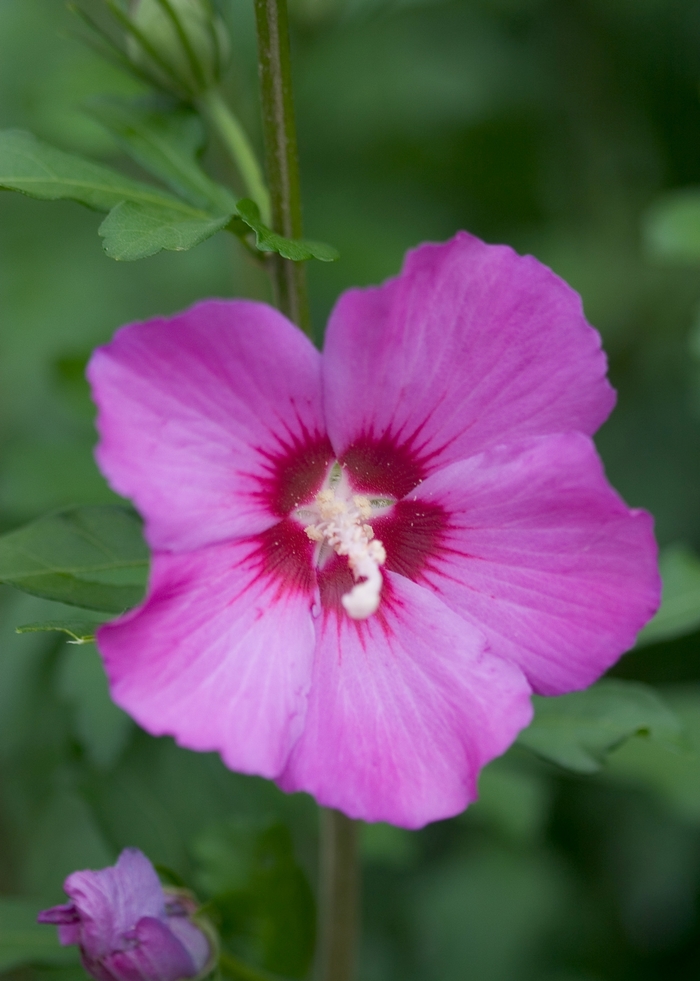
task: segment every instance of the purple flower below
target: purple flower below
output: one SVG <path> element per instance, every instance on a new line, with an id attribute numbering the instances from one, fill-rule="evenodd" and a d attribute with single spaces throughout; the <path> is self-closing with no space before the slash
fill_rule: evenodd
<path id="1" fill-rule="evenodd" d="M 530 693 L 559 694 L 592 684 L 629 646 L 658 605 L 660 587 L 651 517 L 628 507 L 608 484 L 591 438 L 615 404 L 598 335 L 585 320 L 578 295 L 538 261 L 461 233 L 444 245 L 424 245 L 408 254 L 402 274 L 379 287 L 347 291 L 332 312 L 322 354 L 275 309 L 250 301 L 206 301 L 174 317 L 127 326 L 94 355 L 88 371 L 98 409 L 98 462 L 114 488 L 139 507 L 154 559 L 144 605 L 98 630 L 98 640 L 115 700 L 153 734 L 171 734 L 186 748 L 219 751 L 230 768 L 271 778 L 287 791 L 303 790 L 354 817 L 414 827 L 457 813 L 476 797 L 478 770 L 508 747 L 531 718 Z"/>
<path id="2" fill-rule="evenodd" d="M 189 898 L 166 894 L 150 861 L 137 849 L 124 849 L 115 866 L 96 871 L 86 870 L 73 873 L 65 880 L 64 889 L 71 901 L 39 913 L 38 922 L 57 925 L 62 945 L 79 945 L 84 969 L 98 981 L 176 981 L 197 976 L 207 965 L 212 954 L 209 941 L 203 931 L 190 920 L 194 905 Z"/>

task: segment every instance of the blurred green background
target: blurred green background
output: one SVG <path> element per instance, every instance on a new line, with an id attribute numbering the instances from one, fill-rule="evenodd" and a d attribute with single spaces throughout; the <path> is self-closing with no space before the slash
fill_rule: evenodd
<path id="1" fill-rule="evenodd" d="M 307 234 L 338 246 L 341 261 L 308 268 L 317 337 L 337 294 L 349 285 L 376 282 L 398 270 L 404 251 L 421 240 L 447 238 L 459 227 L 539 256 L 581 292 L 589 319 L 602 333 L 620 403 L 597 439 L 610 478 L 629 503 L 654 512 L 660 545 L 700 549 L 700 264 L 664 262 L 645 247 L 642 229 L 647 210 L 666 190 L 700 184 L 700 6 L 692 0 L 291 0 L 297 105 Z M 597 777 L 569 776 L 516 749 L 484 771 L 481 800 L 464 815 L 413 834 L 381 825 L 362 828 L 364 919 L 359 981 L 691 981 L 700 977 L 700 762 L 637 738 L 620 748 Z M 0 891 L 20 910 L 62 900 L 61 879 L 75 868 L 109 864 L 124 845 L 137 845 L 206 895 L 222 889 L 232 898 L 224 929 L 232 951 L 282 976 L 302 977 L 307 970 L 313 911 L 307 884 L 316 878 L 316 809 L 304 795 L 287 798 L 265 782 L 228 773 L 215 757 L 192 754 L 145 735 L 108 701 L 97 653 L 42 634 L 15 635 L 15 625 L 49 617 L 56 605 L 4 588 L 0 595 Z M 204 295 L 268 297 L 266 280 L 231 236 L 219 235 L 193 250 L 123 265 L 106 258 L 95 233 L 99 217 L 69 202 L 45 203 L 2 192 L 0 199 L 0 526 L 5 531 L 57 506 L 115 501 L 93 465 L 92 410 L 82 372 L 86 356 L 123 322 L 179 309 Z M 135 93 L 138 88 L 70 37 L 72 21 L 61 0 L 0 0 L 0 127 L 25 127 L 60 147 L 101 157 L 137 173 L 79 106 L 93 93 Z M 684 636 L 627 653 L 612 674 L 655 684 L 686 723 L 688 741 L 700 750 L 700 637 L 691 618 Z M 227 80 L 231 99 L 259 144 L 254 30 L 251 0 L 226 0 L 235 58 Z M 18 981 L 73 981 L 75 966 L 17 968 L 0 941 L 0 961 Z M 212 144 L 206 156 L 213 173 L 227 177 L 223 154 Z"/>

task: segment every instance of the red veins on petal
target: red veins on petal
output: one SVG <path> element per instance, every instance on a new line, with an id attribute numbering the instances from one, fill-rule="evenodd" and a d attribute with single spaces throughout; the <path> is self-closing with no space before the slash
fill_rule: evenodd
<path id="1" fill-rule="evenodd" d="M 313 567 L 313 557 L 314 545 L 309 539 L 301 525 L 292 519 L 286 518 L 257 536 L 258 545 L 251 558 L 260 563 L 261 572 L 277 581 L 281 589 L 312 594 L 316 584 L 315 571 Z"/>
<path id="2" fill-rule="evenodd" d="M 387 554 L 385 568 L 418 582 L 426 570 L 431 568 L 431 559 L 438 554 L 444 542 L 450 519 L 441 505 L 421 501 L 399 500 L 388 514 L 372 519 L 372 527 L 376 537 L 383 543 Z"/>
<path id="3" fill-rule="evenodd" d="M 290 434 L 289 442 L 280 441 L 279 449 L 272 452 L 259 450 L 266 460 L 265 468 L 266 473 L 259 478 L 260 489 L 256 496 L 265 503 L 272 513 L 283 519 L 296 507 L 309 502 L 320 489 L 325 475 L 334 456 L 331 445 L 326 435 L 312 434 L 303 429 L 301 437 Z"/>
<path id="4" fill-rule="evenodd" d="M 381 437 L 362 435 L 349 447 L 340 459 L 341 465 L 346 468 L 351 476 L 353 486 L 357 491 L 368 494 L 385 495 L 397 498 L 403 497 L 420 484 L 426 475 L 424 467 L 418 456 L 408 443 L 398 443 L 395 436 L 385 432 Z"/>
<path id="5" fill-rule="evenodd" d="M 341 602 L 342 596 L 351 591 L 355 582 L 346 558 L 334 554 L 329 560 L 317 573 L 321 604 L 324 610 L 336 613 L 340 616 L 347 617 Z"/>

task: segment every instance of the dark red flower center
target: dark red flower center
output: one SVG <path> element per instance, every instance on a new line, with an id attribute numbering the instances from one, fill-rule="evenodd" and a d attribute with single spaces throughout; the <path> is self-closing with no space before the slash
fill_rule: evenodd
<path id="1" fill-rule="evenodd" d="M 324 611 L 344 614 L 342 600 L 353 588 L 355 581 L 348 559 L 310 539 L 307 530 L 313 519 L 305 517 L 332 474 L 335 457 L 327 437 L 304 433 L 302 438 L 292 439 L 281 447 L 279 453 L 266 455 L 266 472 L 261 482 L 259 497 L 282 520 L 259 536 L 261 566 L 279 584 L 280 591 L 291 590 L 306 592 Z M 367 519 L 376 539 L 382 543 L 386 552 L 385 569 L 419 582 L 441 549 L 448 523 L 448 516 L 440 505 L 404 499 L 425 477 L 421 463 L 406 445 L 385 435 L 379 438 L 364 436 L 353 444 L 338 461 L 343 480 L 356 492 L 376 505 L 377 512 Z"/>

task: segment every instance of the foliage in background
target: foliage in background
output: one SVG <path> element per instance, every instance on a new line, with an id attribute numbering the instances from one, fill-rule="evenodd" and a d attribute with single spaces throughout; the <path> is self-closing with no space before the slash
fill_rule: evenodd
<path id="1" fill-rule="evenodd" d="M 423 239 L 444 239 L 460 227 L 538 255 L 581 291 L 589 319 L 602 331 L 620 404 L 598 439 L 610 478 L 630 503 L 653 511 L 663 552 L 664 607 L 613 675 L 590 693 L 542 702 L 535 725 L 481 777 L 481 801 L 463 815 L 415 834 L 380 825 L 363 828 L 365 917 L 360 981 L 657 981 L 695 979 L 700 971 L 700 377 L 698 185 L 700 181 L 700 13 L 690 0 L 294 0 L 295 68 L 307 229 L 338 246 L 342 261 L 309 269 L 317 333 L 340 289 L 394 274 L 406 248 Z M 60 900 L 62 878 L 75 868 L 109 865 L 130 844 L 197 890 L 221 928 L 233 975 L 240 960 L 281 977 L 304 977 L 313 945 L 316 807 L 304 796 L 286 797 L 263 781 L 230 773 L 215 759 L 147 736 L 110 702 L 94 645 L 69 643 L 89 637 L 106 606 L 104 588 L 127 590 L 133 603 L 143 582 L 144 556 L 138 533 L 101 542 L 96 559 L 83 534 L 96 507 L 119 505 L 92 463 L 92 410 L 82 372 L 88 352 L 123 322 L 177 310 L 205 294 L 268 297 L 265 276 L 233 236 L 216 235 L 188 253 L 164 252 L 134 266 L 111 262 L 98 246 L 94 216 L 66 200 L 49 205 L 6 194 L 0 196 L 0 523 L 0 578 L 35 595 L 0 587 L 0 890 L 0 966 L 20 981 L 77 981 L 75 957 L 32 926 L 33 911 Z M 153 147 L 139 142 L 133 103 L 144 90 L 67 36 L 73 25 L 60 0 L 5 0 L 0 7 L 0 128 L 29 130 L 64 153 L 92 157 L 139 187 L 153 170 Z M 200 165 L 189 166 L 203 141 L 195 119 L 180 110 L 178 166 L 160 177 L 193 208 L 206 208 L 230 173 L 221 145 L 211 139 Z M 230 0 L 221 5 L 233 38 L 227 93 L 249 132 L 258 133 L 252 3 Z M 32 543 L 32 519 L 60 509 L 46 533 Z M 124 227 L 112 210 L 104 239 L 118 243 Z M 64 564 L 35 548 L 57 542 Z M 80 534 L 67 566 L 65 541 L 77 528 Z M 118 509 L 115 520 L 135 524 L 131 511 Z M 219 216 L 234 213 L 218 198 Z M 94 614 L 76 613 L 76 598 Z"/>

